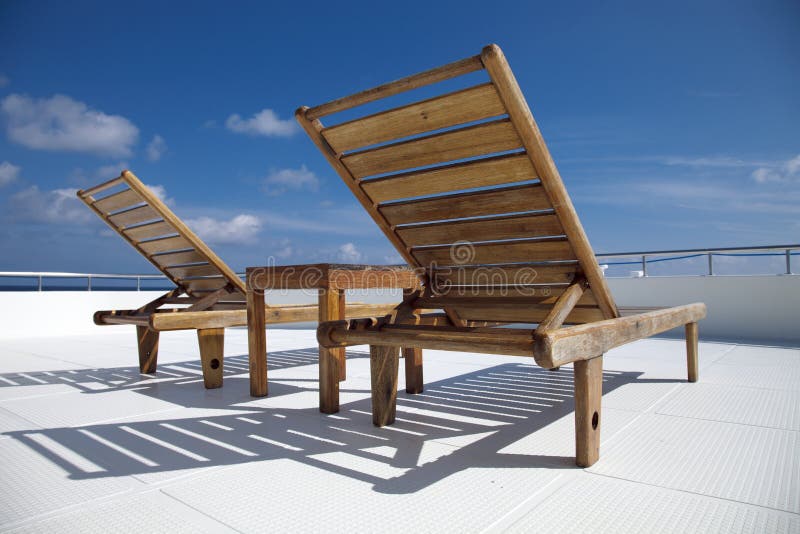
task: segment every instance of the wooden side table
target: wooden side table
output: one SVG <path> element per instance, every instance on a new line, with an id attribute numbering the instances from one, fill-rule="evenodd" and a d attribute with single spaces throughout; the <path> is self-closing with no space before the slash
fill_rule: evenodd
<path id="1" fill-rule="evenodd" d="M 419 288 L 419 279 L 412 269 L 405 266 L 377 266 L 324 263 L 282 266 L 249 267 L 246 271 L 248 335 L 251 396 L 266 396 L 268 392 L 265 317 L 265 305 L 264 290 L 317 290 L 319 302 L 319 321 L 341 320 L 346 318 L 385 315 L 398 304 L 346 304 L 345 293 L 347 289 L 399 288 L 409 291 Z M 345 348 L 330 349 L 319 347 L 319 372 L 320 410 L 324 413 L 335 413 L 339 411 L 339 382 L 346 377 Z M 402 349 L 406 362 L 407 391 L 412 392 L 422 392 L 422 349 Z"/>

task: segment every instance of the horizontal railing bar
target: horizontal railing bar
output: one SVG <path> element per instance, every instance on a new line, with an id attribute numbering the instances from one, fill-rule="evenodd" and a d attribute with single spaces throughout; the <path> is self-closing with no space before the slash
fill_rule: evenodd
<path id="1" fill-rule="evenodd" d="M 85 278 L 90 277 L 94 278 L 115 279 L 162 279 L 167 280 L 167 277 L 163 275 L 143 274 L 109 274 L 87 273 L 51 272 L 0 272 L 0 277 L 39 278 L 37 277 L 58 278 Z M 239 277 L 243 278 L 247 275 L 244 273 L 236 273 Z"/>
<path id="2" fill-rule="evenodd" d="M 596 254 L 596 257 L 619 257 L 636 256 L 640 257 L 643 255 L 650 256 L 654 255 L 677 254 L 692 254 L 696 253 L 703 254 L 713 253 L 734 252 L 738 251 L 742 252 L 758 250 L 796 250 L 800 249 L 800 244 L 793 244 L 791 245 L 757 246 L 747 247 L 710 248 L 702 249 L 683 249 L 671 250 L 649 251 L 623 252 L 617 253 L 604 253 Z"/>
<path id="3" fill-rule="evenodd" d="M 800 244 L 792 244 L 790 245 L 783 245 L 697 249 L 686 249 L 651 251 L 644 251 L 595 254 L 599 258 L 647 257 L 645 262 L 649 263 L 690 258 L 706 255 L 728 255 L 733 252 L 764 251 L 781 251 L 780 253 L 770 254 L 756 254 L 760 256 L 794 256 L 800 254 L 800 248 Z M 0 277 L 11 278 L 70 278 L 83 279 L 87 278 L 129 280 L 169 280 L 164 275 L 156 274 L 119 274 L 97 273 L 47 272 L 25 271 L 6 271 L 0 273 Z M 625 265 L 642 264 L 641 260 L 626 262 L 602 262 L 609 265 Z M 673 258 L 652 258 L 652 256 L 667 255 L 681 255 L 690 254 L 685 256 Z M 235 273 L 240 277 L 244 278 L 246 273 Z"/>

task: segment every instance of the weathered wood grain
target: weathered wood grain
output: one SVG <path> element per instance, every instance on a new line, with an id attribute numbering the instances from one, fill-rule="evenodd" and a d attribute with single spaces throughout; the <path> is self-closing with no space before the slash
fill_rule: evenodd
<path id="1" fill-rule="evenodd" d="M 384 177 L 361 181 L 360 186 L 375 203 L 379 203 L 406 198 L 430 195 L 460 190 L 527 181 L 537 179 L 528 155 L 516 153 L 479 159 L 436 167 L 431 169 L 391 175 Z"/>
<path id="2" fill-rule="evenodd" d="M 480 85 L 357 119 L 326 128 L 321 132 L 329 144 L 338 152 L 344 152 L 359 148 L 452 126 L 480 120 L 505 114 L 505 109 L 499 99 L 493 85 L 489 83 Z"/>
<path id="3" fill-rule="evenodd" d="M 399 202 L 380 206 L 379 211 L 392 226 L 398 225 L 443 220 L 552 209 L 544 191 L 538 183 L 518 186 L 505 187 L 486 190 Z"/>
<path id="4" fill-rule="evenodd" d="M 521 147 L 521 142 L 514 127 L 507 118 L 489 122 L 366 150 L 347 154 L 340 160 L 355 178 L 360 178 L 457 160 L 477 156 L 513 150 Z"/>

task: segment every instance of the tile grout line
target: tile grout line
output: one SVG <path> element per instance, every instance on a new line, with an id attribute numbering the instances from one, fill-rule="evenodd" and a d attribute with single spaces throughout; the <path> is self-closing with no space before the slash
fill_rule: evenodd
<path id="1" fill-rule="evenodd" d="M 523 517 L 540 506 L 559 490 L 577 477 L 578 469 L 577 471 L 568 474 L 562 473 L 558 475 L 552 480 L 524 499 L 517 505 L 503 515 L 480 531 L 483 534 L 491 532 L 498 532 L 503 531 L 517 523 Z M 522 509 L 536 501 L 539 501 L 525 513 L 519 514 Z M 549 488 L 553 490 L 546 495 L 543 494 Z M 520 517 L 513 517 L 518 514 Z"/>
<path id="2" fill-rule="evenodd" d="M 192 510 L 232 530 L 241 534 L 245 534 L 245 532 L 236 528 L 222 520 L 214 517 L 210 515 L 204 511 L 174 496 L 163 491 L 163 488 L 158 488 L 157 491 L 161 494 L 182 505 L 187 507 Z"/>
<path id="3" fill-rule="evenodd" d="M 712 419 L 699 417 L 694 417 L 683 415 L 670 414 L 657 412 L 653 412 L 649 415 L 653 415 L 661 417 L 668 417 L 678 419 L 686 419 L 696 421 L 703 421 L 731 425 L 753 428 L 774 430 L 779 432 L 796 433 L 800 433 L 800 429 L 790 429 L 774 427 L 756 424 L 736 422 L 737 421 L 724 421 L 716 419 Z"/>
<path id="4" fill-rule="evenodd" d="M 729 498 L 701 493 L 684 489 L 667 486 L 662 486 L 655 484 L 629 479 L 608 474 L 595 472 L 586 470 L 588 474 L 635 484 L 672 491 L 728 502 L 734 503 L 746 506 L 750 506 L 762 509 L 784 513 L 800 517 L 800 512 L 796 512 L 743 501 L 739 501 Z"/>

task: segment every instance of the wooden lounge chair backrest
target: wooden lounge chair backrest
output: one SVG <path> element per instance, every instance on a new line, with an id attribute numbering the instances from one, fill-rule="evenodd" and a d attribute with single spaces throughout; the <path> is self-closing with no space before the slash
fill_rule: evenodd
<path id="1" fill-rule="evenodd" d="M 198 299 L 208 298 L 218 303 L 231 302 L 242 303 L 245 299 L 245 283 L 208 246 L 173 213 L 171 209 L 130 171 L 124 170 L 119 177 L 94 187 L 78 192 L 78 197 L 114 230 L 181 290 L 191 297 Z"/>
<path id="2" fill-rule="evenodd" d="M 558 298 L 571 282 L 589 285 L 564 322 L 581 323 L 618 317 L 619 313 L 560 176 L 519 87 L 499 46 L 489 45 L 478 55 L 321 105 L 297 110 L 296 118 L 370 215 L 408 263 L 427 272 L 427 286 L 445 283 L 451 285 L 494 286 L 484 293 L 475 290 L 462 297 L 426 293 L 413 307 L 449 309 L 448 315 L 462 320 L 538 323 L 545 319 Z M 489 80 L 463 89 L 324 127 L 319 118 L 418 88 L 483 70 Z M 548 288 L 523 297 L 498 289 L 545 283 Z"/>

